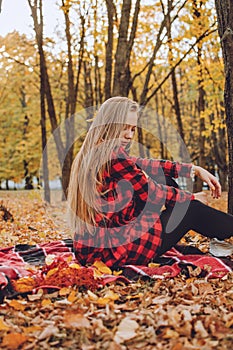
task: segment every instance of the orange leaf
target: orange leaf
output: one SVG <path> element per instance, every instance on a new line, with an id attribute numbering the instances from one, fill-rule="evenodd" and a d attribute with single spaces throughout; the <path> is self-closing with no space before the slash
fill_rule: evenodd
<path id="1" fill-rule="evenodd" d="M 68 301 L 72 303 L 73 302 L 77 300 L 78 298 L 76 292 L 73 290 L 72 290 L 67 299 Z"/>
<path id="2" fill-rule="evenodd" d="M 27 341 L 28 337 L 23 334 L 19 333 L 8 333 L 10 334 L 6 334 L 3 338 L 2 344 L 0 344 L 4 347 L 8 347 L 10 350 L 14 350 L 18 349 L 21 345 Z"/>
<path id="3" fill-rule="evenodd" d="M 44 299 L 43 301 L 42 299 L 41 306 L 43 307 L 50 306 L 52 303 L 50 299 Z"/>
<path id="4" fill-rule="evenodd" d="M 7 303 L 16 310 L 20 311 L 24 311 L 26 307 L 26 303 L 24 302 L 20 302 L 16 300 L 12 300 Z"/>
<path id="5" fill-rule="evenodd" d="M 24 293 L 32 291 L 36 286 L 36 282 L 34 278 L 30 277 L 23 277 L 19 279 L 18 280 L 12 281 L 12 283 L 14 287 L 15 291 L 19 292 L 20 293 Z"/>
<path id="6" fill-rule="evenodd" d="M 49 270 L 46 277 L 48 278 L 49 277 L 58 272 L 60 270 L 58 268 L 54 268 L 54 269 Z"/>
<path id="7" fill-rule="evenodd" d="M 2 317 L 0 317 L 0 331 L 7 330 L 11 329 L 10 328 L 4 321 L 4 318 Z"/>
<path id="8" fill-rule="evenodd" d="M 69 294 L 71 290 L 69 289 L 71 288 L 64 287 L 60 289 L 59 294 L 61 296 L 65 296 Z"/>

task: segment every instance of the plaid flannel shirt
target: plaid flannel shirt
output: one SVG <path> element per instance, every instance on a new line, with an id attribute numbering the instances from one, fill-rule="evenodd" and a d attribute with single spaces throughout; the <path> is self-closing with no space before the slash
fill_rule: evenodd
<path id="1" fill-rule="evenodd" d="M 97 224 L 94 236 L 87 232 L 82 235 L 76 233 L 74 239 L 74 247 L 76 256 L 79 262 L 83 264 L 91 264 L 96 260 L 100 260 L 113 269 L 126 264 L 130 264 L 145 265 L 156 257 L 156 252 L 161 244 L 161 239 L 162 227 L 160 219 L 161 208 L 164 206 L 173 206 L 176 202 L 180 203 L 194 199 L 193 195 L 189 192 L 172 187 L 160 184 L 155 181 L 151 178 L 161 174 L 161 168 L 165 176 L 169 176 L 175 178 L 179 176 L 190 177 L 191 164 L 186 164 L 165 160 L 145 159 L 129 156 L 122 147 L 118 152 L 113 154 L 109 172 L 104 173 L 104 180 L 101 188 L 99 188 L 100 195 L 99 199 L 102 207 L 102 212 L 95 216 Z"/>

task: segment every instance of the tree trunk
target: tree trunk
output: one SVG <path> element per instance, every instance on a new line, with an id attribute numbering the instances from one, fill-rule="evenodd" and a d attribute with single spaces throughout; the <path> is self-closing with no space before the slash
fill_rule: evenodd
<path id="1" fill-rule="evenodd" d="M 172 87 L 173 93 L 174 105 L 173 105 L 175 112 L 176 118 L 179 134 L 182 140 L 184 141 L 184 134 L 182 120 L 181 116 L 180 105 L 178 95 L 178 90 L 176 76 L 175 69 L 173 69 L 171 75 Z M 171 35 L 172 29 L 171 14 L 170 16 L 172 5 L 173 0 L 168 0 L 168 15 L 167 28 L 167 32 L 169 51 L 169 63 L 171 67 L 171 69 L 174 65 L 174 61 L 172 49 L 172 37 Z M 182 155 L 183 157 L 182 146 L 180 149 L 180 155 L 182 159 Z"/>
<path id="2" fill-rule="evenodd" d="M 220 127 L 219 126 L 217 130 L 213 129 L 211 133 L 211 146 L 212 154 L 211 158 L 217 166 L 217 169 L 221 186 L 222 186 L 222 191 L 227 191 L 228 186 L 227 185 L 227 163 L 226 156 L 227 150 L 226 137 L 225 126 L 224 128 Z M 220 112 L 216 102 L 216 108 L 218 116 L 219 119 L 223 113 L 221 110 Z M 210 115 L 210 122 L 213 126 L 213 115 Z"/>
<path id="3" fill-rule="evenodd" d="M 62 200 L 66 199 L 69 182 L 71 167 L 73 159 L 74 143 L 75 136 L 74 133 L 74 118 L 76 107 L 76 97 L 77 93 L 75 89 L 74 77 L 73 62 L 71 46 L 70 20 L 69 15 L 69 7 L 65 7 L 64 1 L 62 0 L 63 10 L 64 15 L 65 19 L 65 27 L 67 47 L 68 57 L 68 72 L 67 70 L 68 78 L 68 92 L 66 114 L 66 119 L 65 123 L 66 129 L 66 142 L 65 155 L 64 162 L 62 168 L 62 181 L 63 195 Z"/>
<path id="4" fill-rule="evenodd" d="M 113 33 L 114 15 L 116 12 L 115 6 L 112 0 L 106 0 L 106 3 L 108 15 L 108 37 L 106 45 L 105 62 L 105 78 L 104 89 L 105 99 L 107 99 L 111 97 L 112 87 L 112 76 L 113 56 L 112 58 L 113 52 Z"/>
<path id="5" fill-rule="evenodd" d="M 203 87 L 203 74 L 202 70 L 201 53 L 201 47 L 202 46 L 198 45 L 198 57 L 197 55 L 198 67 L 199 76 L 198 83 L 198 105 L 199 127 L 199 152 L 198 165 L 204 168 L 205 168 L 206 163 L 205 156 L 205 136 L 202 134 L 205 130 L 205 120 L 202 114 L 204 112 L 205 108 L 205 91 Z M 203 183 L 203 181 L 199 178 L 197 178 L 194 187 L 194 192 L 198 192 L 202 191 Z"/>
<path id="6" fill-rule="evenodd" d="M 43 65 L 45 82 L 45 94 L 47 102 L 48 112 L 50 120 L 52 131 L 54 138 L 58 154 L 59 161 L 62 168 L 62 166 L 65 152 L 64 147 L 62 141 L 60 132 L 58 128 L 58 124 L 56 114 L 52 93 L 48 75 L 46 62 L 44 50 L 43 45 L 42 31 L 43 23 L 40 23 L 38 17 L 38 0 L 31 1 L 33 0 L 28 0 L 29 5 L 31 9 L 31 12 L 34 24 L 34 28 L 36 36 L 36 41 L 38 46 L 38 50 L 41 63 Z"/>
<path id="7" fill-rule="evenodd" d="M 84 105 L 86 110 L 87 126 L 89 122 L 93 117 L 93 113 L 94 111 L 93 107 L 94 103 L 93 94 L 93 90 L 91 78 L 91 67 L 89 63 L 85 61 L 84 62 L 84 74 L 85 98 Z"/>
<path id="8" fill-rule="evenodd" d="M 115 65 L 113 87 L 113 96 L 121 95 L 122 96 L 128 96 L 129 91 L 131 83 L 130 66 L 130 58 L 133 46 L 136 33 L 138 18 L 140 7 L 140 0 L 136 1 L 134 14 L 132 24 L 130 35 L 129 34 L 129 30 L 130 16 L 132 1 L 130 0 L 123 0 L 120 23 L 118 40 L 117 45 L 115 57 Z"/>
<path id="9" fill-rule="evenodd" d="M 201 55 L 202 57 L 202 44 L 200 41 L 197 46 L 197 54 L 198 76 L 198 100 L 197 105 L 199 121 L 199 152 L 198 165 L 204 168 L 206 164 L 205 155 L 205 137 L 203 134 L 205 130 L 205 120 L 203 114 L 205 107 L 205 91 L 203 85 L 204 81 L 203 72 L 203 65 Z M 195 0 L 192 1 L 193 11 L 193 15 L 196 22 L 197 22 L 198 28 L 201 26 L 201 19 L 202 21 L 200 9 L 202 5 L 202 2 L 199 3 Z M 197 178 L 194 185 L 194 192 L 198 192 L 202 191 L 203 181 L 199 178 Z"/>
<path id="10" fill-rule="evenodd" d="M 226 121 L 228 136 L 229 171 L 228 176 L 228 212 L 233 214 L 233 5 L 232 0 L 215 0 L 216 10 L 217 10 L 218 24 L 219 34 L 221 41 L 225 71 L 225 83 L 224 96 L 226 115 Z"/>

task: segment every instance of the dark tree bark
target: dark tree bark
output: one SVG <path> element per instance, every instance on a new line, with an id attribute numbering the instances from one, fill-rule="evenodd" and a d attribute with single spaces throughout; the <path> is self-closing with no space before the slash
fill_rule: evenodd
<path id="1" fill-rule="evenodd" d="M 205 120 L 202 114 L 205 110 L 205 96 L 206 94 L 203 86 L 204 82 L 203 71 L 203 65 L 201 55 L 202 57 L 202 44 L 200 41 L 197 45 L 197 58 L 198 80 L 198 97 L 197 106 L 199 122 L 199 150 L 198 165 L 205 168 L 206 164 L 205 153 L 205 135 L 203 135 L 205 128 Z M 195 0 L 193 0 L 192 3 L 193 15 L 194 19 L 197 23 L 198 27 L 201 27 L 201 14 L 200 10 L 202 5 L 202 1 L 200 3 Z M 197 178 L 194 185 L 194 192 L 198 192 L 202 191 L 203 181 L 199 178 Z"/>
<path id="2" fill-rule="evenodd" d="M 226 157 L 227 153 L 226 131 L 225 127 L 218 127 L 216 131 L 213 124 L 213 115 L 210 115 L 210 124 L 211 122 L 213 128 L 211 134 L 211 158 L 217 166 L 217 169 L 219 177 L 220 182 L 222 187 L 222 191 L 227 191 L 228 188 L 227 183 L 227 161 Z M 223 120 L 225 116 L 223 111 L 220 111 L 216 103 L 216 108 L 218 116 L 218 118 Z"/>
<path id="3" fill-rule="evenodd" d="M 40 98 L 41 118 L 41 122 L 40 120 L 41 125 L 42 147 L 42 165 L 43 169 L 44 191 L 44 198 L 49 204 L 51 200 L 49 182 L 48 158 L 48 154 L 46 146 L 47 144 L 46 118 L 45 97 L 45 75 L 44 66 L 42 60 L 40 60 Z M 42 40 L 43 42 L 43 25 L 42 4 L 42 0 L 40 0 L 40 23 L 42 23 L 41 34 Z"/>
<path id="4" fill-rule="evenodd" d="M 91 64 L 85 61 L 84 62 L 84 77 L 85 95 L 84 106 L 86 110 L 86 116 L 88 128 L 90 125 L 90 121 L 93 117 L 93 114 L 94 110 L 92 107 L 94 106 L 93 89 L 91 77 Z"/>
<path id="5" fill-rule="evenodd" d="M 104 89 L 105 99 L 107 99 L 111 97 L 112 89 L 112 79 L 113 59 L 113 37 L 114 19 L 114 15 L 116 18 L 116 9 L 114 4 L 112 0 L 106 0 L 107 11 L 108 15 L 108 37 L 106 45 L 105 62 L 105 78 Z"/>
<path id="6" fill-rule="evenodd" d="M 128 96 L 129 91 L 131 83 L 130 74 L 130 58 L 133 46 L 137 28 L 138 18 L 140 7 L 140 0 L 137 0 L 135 6 L 131 30 L 129 35 L 129 30 L 130 16 L 132 1 L 130 0 L 123 0 L 120 23 L 119 32 L 115 57 L 115 65 L 113 85 L 113 90 L 112 95 L 115 96 L 119 95 L 124 96 Z"/>
<path id="7" fill-rule="evenodd" d="M 198 163 L 201 167 L 205 168 L 206 164 L 205 153 L 205 135 L 202 134 L 205 130 L 205 120 L 202 114 L 204 112 L 205 108 L 205 95 L 206 95 L 205 91 L 203 87 L 203 83 L 204 83 L 202 66 L 201 57 L 201 53 L 202 49 L 201 45 L 202 44 L 198 45 L 198 51 L 197 58 L 199 75 L 198 84 L 198 101 L 197 105 L 199 121 L 199 154 Z M 195 191 L 199 192 L 202 191 L 203 183 L 203 182 L 199 177 L 196 181 L 196 182 L 194 187 Z"/>
<path id="8" fill-rule="evenodd" d="M 27 159 L 27 155 L 25 153 L 25 157 L 23 160 L 24 173 L 25 187 L 24 185 L 25 190 L 29 190 L 33 189 L 33 177 L 29 170 L 29 163 Z M 20 101 L 23 111 L 27 106 L 25 89 L 23 85 L 22 85 L 20 89 Z M 28 128 L 30 120 L 27 114 L 26 113 L 24 117 L 23 130 L 23 138 L 26 142 L 27 138 Z"/>
<path id="9" fill-rule="evenodd" d="M 173 95 L 174 103 L 173 107 L 174 107 L 177 123 L 179 134 L 181 137 L 183 141 L 184 139 L 184 135 L 182 119 L 181 115 L 179 99 L 178 95 L 178 91 L 176 75 L 175 68 L 172 72 L 171 76 Z M 167 33 L 169 49 L 169 62 L 172 68 L 174 64 L 174 62 L 173 53 L 171 44 L 172 42 L 172 34 L 171 36 L 172 30 L 171 14 L 170 10 L 172 7 L 173 0 L 168 0 L 168 12 L 167 29 Z"/>
<path id="10" fill-rule="evenodd" d="M 64 11 L 66 30 L 66 36 L 68 59 L 67 79 L 68 83 L 68 94 L 66 102 L 66 120 L 65 124 L 66 132 L 66 138 L 65 145 L 62 141 L 60 129 L 58 127 L 58 122 L 48 73 L 45 54 L 43 44 L 43 38 L 42 34 L 43 28 L 42 16 L 39 20 L 38 11 L 42 12 L 42 8 L 38 2 L 38 0 L 28 0 L 32 15 L 38 48 L 41 65 L 43 66 L 44 76 L 44 86 L 48 112 L 52 131 L 56 146 L 58 157 L 62 172 L 62 177 L 63 199 L 65 199 L 69 180 L 71 165 L 73 158 L 74 125 L 74 117 L 76 106 L 77 96 L 84 52 L 85 24 L 85 20 L 84 16 L 80 15 L 81 23 L 81 33 L 79 53 L 79 58 L 77 70 L 77 77 L 75 77 L 73 59 L 71 49 L 71 39 L 70 26 L 69 9 L 62 0 L 62 3 Z"/>
<path id="11" fill-rule="evenodd" d="M 61 135 L 58 128 L 58 124 L 52 93 L 48 74 L 45 55 L 43 46 L 42 29 L 43 23 L 39 23 L 38 12 L 38 0 L 28 0 L 29 5 L 31 9 L 31 12 L 34 24 L 34 28 L 36 36 L 36 39 L 41 65 L 43 65 L 45 85 L 45 96 L 46 96 L 48 112 L 50 120 L 52 131 L 54 138 L 58 154 L 59 161 L 62 168 L 65 151 L 64 146 L 62 142 Z"/>
<path id="12" fill-rule="evenodd" d="M 33 21 L 34 21 L 34 26 L 38 48 L 40 60 L 40 97 L 41 119 L 41 126 L 42 148 L 42 165 L 43 169 L 44 191 L 45 189 L 44 195 L 44 199 L 48 202 L 50 202 L 49 173 L 48 166 L 48 157 L 46 145 L 47 144 L 46 125 L 46 115 L 45 102 L 46 90 L 48 91 L 51 89 L 46 86 L 48 83 L 46 80 L 48 79 L 46 66 L 45 61 L 45 57 L 43 49 L 43 17 L 42 4 L 42 0 L 39 0 L 39 5 L 36 0 L 32 5 L 32 1 L 28 1 L 31 9 Z M 54 131 L 57 125 L 53 122 L 54 126 Z"/>
<path id="13" fill-rule="evenodd" d="M 228 212 L 233 214 L 233 4 L 232 0 L 215 0 L 215 2 L 217 13 L 219 34 L 221 42 L 225 71 L 225 83 L 224 96 L 226 116 L 226 121 L 227 129 L 229 162 L 228 185 Z"/>
<path id="14" fill-rule="evenodd" d="M 65 7 L 64 1 L 62 0 L 62 5 L 64 9 L 63 11 L 65 19 L 65 28 L 67 48 L 68 58 L 68 68 L 67 72 L 68 86 L 68 94 L 66 104 L 66 138 L 65 157 L 64 162 L 62 168 L 62 179 L 63 195 L 63 199 L 65 199 L 67 194 L 66 191 L 68 187 L 70 175 L 71 167 L 73 159 L 74 141 L 75 136 L 74 133 L 74 118 L 76 107 L 76 102 L 77 92 L 75 88 L 74 75 L 73 62 L 71 46 L 70 20 L 69 15 L 69 7 Z"/>

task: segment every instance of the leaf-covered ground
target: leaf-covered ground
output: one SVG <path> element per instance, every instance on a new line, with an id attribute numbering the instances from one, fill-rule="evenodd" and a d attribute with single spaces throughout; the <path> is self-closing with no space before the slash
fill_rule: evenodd
<path id="1" fill-rule="evenodd" d="M 121 283 L 109 285 L 95 292 L 64 288 L 57 292 L 50 294 L 45 294 L 40 289 L 37 294 L 20 297 L 16 299 L 6 299 L 0 307 L 0 348 L 13 350 L 18 349 L 47 349 L 118 350 L 125 349 L 134 350 L 139 349 L 184 350 L 194 349 L 211 350 L 209 349 L 231 350 L 233 346 L 233 274 L 230 274 L 222 280 L 216 279 L 209 280 L 192 277 L 188 279 L 183 276 L 165 280 L 156 280 L 148 282 L 138 281 L 129 285 Z M 53 203 L 50 207 L 43 203 L 40 193 L 33 191 L 26 192 L 22 191 L 0 191 L 0 199 L 14 217 L 14 221 L 4 221 L 0 211 L 0 246 L 9 246 L 19 243 L 35 243 L 46 242 L 63 238 L 70 238 L 70 233 L 65 222 L 65 204 L 59 200 L 60 194 L 53 193 Z M 208 239 L 204 239 L 200 236 L 191 232 L 184 241 L 208 252 Z M 226 211 L 226 193 L 222 199 L 211 203 L 216 207 Z"/>

